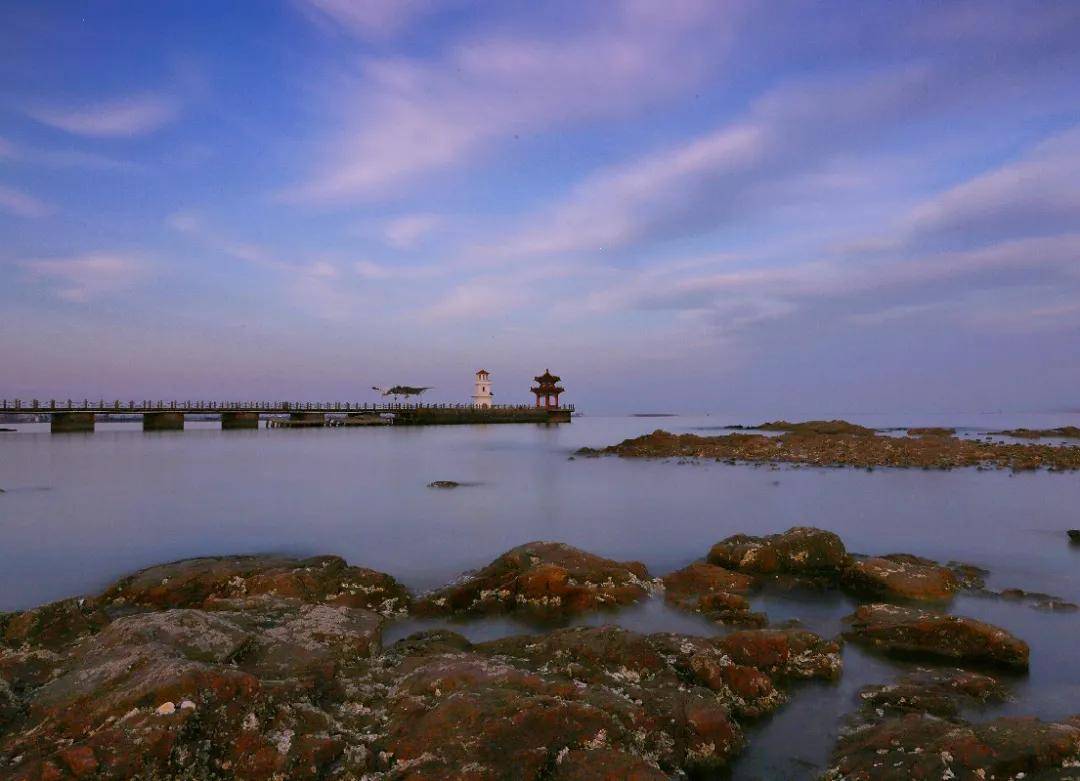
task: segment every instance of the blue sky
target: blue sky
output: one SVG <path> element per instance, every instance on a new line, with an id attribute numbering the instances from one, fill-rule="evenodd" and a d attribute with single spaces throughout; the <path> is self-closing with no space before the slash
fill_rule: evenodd
<path id="1" fill-rule="evenodd" d="M 7 2 L 0 11 L 0 396 L 367 399 L 371 384 L 433 384 L 432 400 L 465 400 L 475 367 L 491 370 L 498 401 L 525 401 L 529 378 L 547 367 L 564 376 L 571 400 L 596 411 L 659 409 L 787 412 L 1045 410 L 1080 409 L 1080 6 L 1074 2 L 719 2 L 708 0 L 477 3 L 417 0 L 143 3 Z"/>

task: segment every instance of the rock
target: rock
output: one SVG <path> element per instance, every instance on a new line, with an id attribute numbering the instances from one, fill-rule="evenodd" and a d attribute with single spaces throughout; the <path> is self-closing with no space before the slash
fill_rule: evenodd
<path id="1" fill-rule="evenodd" d="M 985 589 L 985 578 L 989 573 L 989 571 L 975 565 L 954 561 L 949 561 L 947 565 L 957 578 L 960 586 L 963 590 L 978 591 Z"/>
<path id="2" fill-rule="evenodd" d="M 722 567 L 701 562 L 695 562 L 680 570 L 669 574 L 662 579 L 665 590 L 665 597 L 668 602 L 684 610 L 701 613 L 722 624 L 742 624 L 760 626 L 768 622 L 764 614 L 752 612 L 749 603 L 744 596 L 754 585 L 753 578 L 745 574 L 733 572 Z"/>
<path id="3" fill-rule="evenodd" d="M 1007 697 L 1007 688 L 991 676 L 959 669 L 933 670 L 922 668 L 903 676 L 893 684 L 867 686 L 860 690 L 859 695 L 864 712 L 871 720 L 908 713 L 927 713 L 940 718 L 957 719 L 962 708 L 968 708 L 994 701 L 1004 701 Z"/>
<path id="4" fill-rule="evenodd" d="M 450 489 L 459 487 L 459 483 L 454 481 L 446 480 L 437 480 L 428 484 L 428 488 L 437 488 Z"/>
<path id="5" fill-rule="evenodd" d="M 904 556 L 888 556 L 853 560 L 843 573 L 841 582 L 849 590 L 876 598 L 891 598 L 924 601 L 945 601 L 951 599 L 960 586 L 959 580 L 950 569 L 925 560 L 914 562 Z"/>
<path id="6" fill-rule="evenodd" d="M 1080 764 L 1080 724 L 1044 722 L 1034 718 L 1000 718 L 981 724 L 955 723 L 922 713 L 912 713 L 896 718 L 891 718 L 844 735 L 840 738 L 832 755 L 831 766 L 822 778 L 831 781 L 870 779 L 877 781 L 906 781 L 910 779 L 963 779 L 1076 778 L 1076 769 Z M 1073 769 L 1069 774 L 1053 774 L 1067 768 Z"/>
<path id="7" fill-rule="evenodd" d="M 634 603 L 646 596 L 653 584 L 644 565 L 638 562 L 616 562 L 560 543 L 548 542 L 532 542 L 510 550 L 482 569 L 460 582 L 431 593 L 416 603 L 415 612 L 421 615 L 457 614 L 484 614 L 518 612 L 544 618 L 570 615 L 600 608 L 607 608 Z"/>
<path id="8" fill-rule="evenodd" d="M 839 679 L 842 669 L 840 647 L 836 642 L 828 641 L 809 631 L 793 629 L 762 629 L 737 631 L 716 640 L 717 647 L 727 653 L 735 663 L 760 669 L 771 677 L 780 680 L 818 678 L 829 680 Z"/>
<path id="9" fill-rule="evenodd" d="M 884 604 L 861 605 L 847 620 L 851 622 L 851 629 L 844 635 L 852 640 L 892 654 L 922 655 L 975 663 L 993 664 L 1010 668 L 1026 670 L 1028 666 L 1029 649 L 1026 643 L 1016 638 L 1004 629 L 973 619 L 909 607 Z"/>
<path id="10" fill-rule="evenodd" d="M 0 617 L 0 646 L 25 647 L 56 650 L 82 637 L 93 634 L 109 623 L 110 619 L 106 612 L 93 600 L 81 599 L 67 599 L 29 610 Z"/>
<path id="11" fill-rule="evenodd" d="M 167 716 L 172 715 L 176 712 L 176 708 L 173 702 L 170 701 L 166 701 L 156 708 L 155 713 L 161 716 Z"/>
<path id="12" fill-rule="evenodd" d="M 107 606 L 139 606 L 157 608 L 212 608 L 215 601 L 266 594 L 311 603 L 337 604 L 374 610 L 388 616 L 404 613 L 411 601 L 407 590 L 390 575 L 361 567 L 350 566 L 338 556 L 323 556 L 305 559 L 271 556 L 230 556 L 190 559 L 149 568 L 120 580 L 101 595 L 100 602 Z"/>
<path id="13" fill-rule="evenodd" d="M 917 427 L 907 429 L 908 436 L 927 437 L 951 437 L 955 435 L 957 429 L 946 427 Z"/>
<path id="14" fill-rule="evenodd" d="M 842 435 L 873 436 L 876 432 L 872 429 L 838 419 L 839 420 L 826 420 L 807 421 L 794 423 L 783 420 L 768 422 L 752 427 L 759 430 L 782 431 L 804 434 L 821 435 Z"/>
<path id="15" fill-rule="evenodd" d="M 840 538 L 834 533 L 810 527 L 794 527 L 783 533 L 761 537 L 739 534 L 729 537 L 713 546 L 708 555 L 709 563 L 746 573 L 775 574 L 783 573 L 816 576 L 837 577 L 846 564 L 848 559 L 844 545 Z"/>
<path id="16" fill-rule="evenodd" d="M 1071 543 L 1080 543 L 1080 529 L 1070 529 L 1067 533 Z"/>

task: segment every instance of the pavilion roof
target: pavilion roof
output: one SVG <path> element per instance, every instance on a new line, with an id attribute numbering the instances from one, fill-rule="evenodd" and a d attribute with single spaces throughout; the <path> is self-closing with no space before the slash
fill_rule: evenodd
<path id="1" fill-rule="evenodd" d="M 557 383 L 561 381 L 561 377 L 552 374 L 549 369 L 546 369 L 544 374 L 533 378 L 536 382 L 544 385 Z"/>

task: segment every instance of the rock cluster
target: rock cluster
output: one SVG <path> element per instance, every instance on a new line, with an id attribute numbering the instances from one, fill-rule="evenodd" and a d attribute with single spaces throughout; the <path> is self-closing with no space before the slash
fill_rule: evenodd
<path id="1" fill-rule="evenodd" d="M 778 436 L 740 432 L 720 436 L 678 435 L 661 430 L 599 449 L 583 448 L 578 454 L 591 456 L 612 455 L 635 458 L 711 459 L 732 463 L 794 464 L 827 467 L 848 466 L 869 469 L 880 467 L 943 469 L 969 467 L 1023 470 L 1046 468 L 1052 471 L 1070 471 L 1080 469 L 1080 448 L 1056 445 L 987 442 L 942 435 L 888 436 L 841 421 L 792 424 L 781 421 L 767 426 L 783 433 Z"/>
<path id="2" fill-rule="evenodd" d="M 727 537 L 694 563 L 654 581 L 642 563 L 613 561 L 560 543 L 534 542 L 514 548 L 458 582 L 415 600 L 392 576 L 327 556 L 299 560 L 275 556 L 201 558 L 153 567 L 123 578 L 96 597 L 66 600 L 16 614 L 0 614 L 0 778 L 16 781 L 78 779 L 317 779 L 321 781 L 521 778 L 575 781 L 709 776 L 722 771 L 745 744 L 744 725 L 781 707 L 792 680 L 835 680 L 841 673 L 840 643 L 798 628 L 764 628 L 766 616 L 752 611 L 747 596 L 767 582 L 780 579 L 902 602 L 863 604 L 850 619 L 849 639 L 879 650 L 963 664 L 1027 668 L 1028 646 L 1004 630 L 971 619 L 911 606 L 917 602 L 942 599 L 978 580 L 978 573 L 901 554 L 869 558 L 851 556 L 835 533 L 796 526 L 780 535 Z M 829 778 L 975 777 L 1001 777 L 1017 768 L 1054 769 L 1075 760 L 1080 744 L 1080 722 L 1053 724 L 1013 719 L 973 725 L 959 720 L 961 710 L 1005 696 L 1000 682 L 981 672 L 921 669 L 889 685 L 865 688 L 854 726 L 838 741 Z M 719 637 L 637 633 L 613 626 L 569 628 L 478 643 L 446 630 L 422 632 L 384 648 L 381 629 L 399 615 L 451 617 L 498 614 L 563 620 L 576 614 L 632 604 L 660 590 L 669 604 L 742 628 Z"/>
<path id="3" fill-rule="evenodd" d="M 422 632 L 383 649 L 380 638 L 387 598 L 408 605 L 406 592 L 390 576 L 351 566 L 335 558 L 238 557 L 177 562 L 124 578 L 99 597 L 68 601 L 0 618 L 0 777 L 14 781 L 84 778 L 287 779 L 479 779 L 496 777 L 578 780 L 600 778 L 660 779 L 721 769 L 745 745 L 742 723 L 780 707 L 788 680 L 839 676 L 839 646 L 803 630 L 744 630 L 719 639 L 670 634 L 643 635 L 614 627 L 577 628 L 474 644 L 451 631 Z M 562 546 L 543 544 L 514 549 L 483 577 L 512 572 L 522 594 L 533 593 L 524 581 L 557 561 L 579 582 L 598 583 L 597 591 L 626 588 L 647 576 L 638 565 L 621 565 Z M 607 601 L 572 598 L 568 603 L 582 609 L 605 606 Z"/>
<path id="4" fill-rule="evenodd" d="M 1008 697 L 1005 685 L 988 675 L 958 670 L 919 670 L 891 684 L 867 687 L 860 692 L 861 705 L 837 740 L 824 781 L 905 781 L 909 779 L 1080 779 L 1080 717 L 1053 724 L 1030 718 L 1001 718 L 974 724 L 959 717 L 959 712 Z"/>

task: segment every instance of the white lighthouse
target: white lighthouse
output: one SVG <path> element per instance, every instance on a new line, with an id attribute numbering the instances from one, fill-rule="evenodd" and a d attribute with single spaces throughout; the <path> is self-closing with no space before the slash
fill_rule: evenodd
<path id="1" fill-rule="evenodd" d="M 474 392 L 472 396 L 474 406 L 484 408 L 491 408 L 493 395 L 491 390 L 490 375 L 486 370 L 482 369 L 476 372 L 475 379 Z"/>

